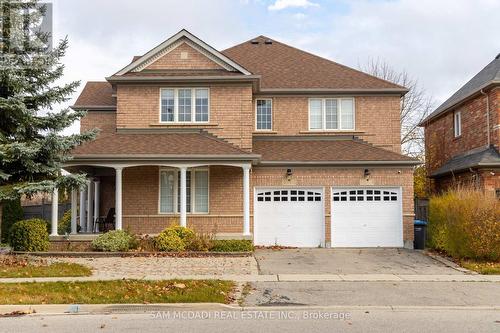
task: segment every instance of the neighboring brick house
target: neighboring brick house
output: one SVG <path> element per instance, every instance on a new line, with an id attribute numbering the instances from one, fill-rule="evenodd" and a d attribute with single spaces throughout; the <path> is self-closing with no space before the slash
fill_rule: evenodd
<path id="1" fill-rule="evenodd" d="M 143 55 L 134 57 L 131 63 L 102 82 L 88 82 L 72 108 L 89 111 L 81 122 L 81 131 L 96 127 L 101 129 L 98 138 L 77 148 L 65 169 L 71 172 L 83 171 L 89 175 L 88 189 L 80 191 L 80 227 L 92 233 L 95 215 L 103 216 L 113 207 L 116 211 L 116 226 L 137 233 L 155 234 L 175 222 L 201 231 L 216 233 L 216 237 L 249 238 L 259 245 L 320 246 L 413 246 L 413 168 L 419 162 L 400 153 L 400 99 L 407 89 L 262 36 L 219 52 L 187 31 L 183 30 Z M 78 193 L 73 192 L 73 229 L 76 233 Z"/>
<path id="2" fill-rule="evenodd" d="M 425 129 L 426 165 L 433 192 L 440 192 L 455 186 L 473 186 L 500 197 L 500 155 L 498 151 L 500 144 L 500 54 L 426 118 L 421 124 Z"/>

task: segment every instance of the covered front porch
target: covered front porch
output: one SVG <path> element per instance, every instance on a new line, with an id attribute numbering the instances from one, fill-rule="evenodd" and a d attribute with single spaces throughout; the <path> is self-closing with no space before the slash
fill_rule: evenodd
<path id="1" fill-rule="evenodd" d="M 137 234 L 155 234 L 172 224 L 191 227 L 201 232 L 216 234 L 220 237 L 229 236 L 233 238 L 250 238 L 250 178 L 251 162 L 225 162 L 219 161 L 191 163 L 179 162 L 165 163 L 156 162 L 132 164 L 119 163 L 111 164 L 88 163 L 67 165 L 66 169 L 70 172 L 83 172 L 89 176 L 86 186 L 79 191 L 73 190 L 71 194 L 71 232 L 67 237 L 74 240 L 82 240 L 93 239 L 93 235 L 110 230 L 127 230 Z M 52 209 L 52 239 L 61 239 L 57 233 L 57 209 Z M 103 222 L 108 220 L 110 211 L 113 216 L 113 223 L 103 226 Z"/>
<path id="2" fill-rule="evenodd" d="M 127 230 L 136 234 L 156 234 L 172 224 L 191 227 L 199 231 L 245 237 L 250 237 L 250 171 L 253 163 L 259 162 L 260 156 L 218 138 L 202 130 L 182 130 L 160 129 L 128 130 L 122 129 L 115 134 L 99 138 L 76 148 L 73 152 L 73 159 L 64 164 L 64 169 L 71 173 L 85 173 L 88 177 L 86 185 L 79 190 L 75 189 L 71 194 L 71 231 L 69 237 L 96 234 L 110 229 Z M 53 205 L 51 237 L 57 238 L 57 209 Z M 57 202 L 57 191 L 54 191 L 53 202 Z"/>

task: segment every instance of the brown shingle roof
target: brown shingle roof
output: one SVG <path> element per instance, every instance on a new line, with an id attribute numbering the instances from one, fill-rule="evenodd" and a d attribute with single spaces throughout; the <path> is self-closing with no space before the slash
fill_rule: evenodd
<path id="1" fill-rule="evenodd" d="M 137 157 L 148 155 L 179 155 L 183 156 L 194 155 L 218 155 L 223 156 L 234 155 L 238 156 L 245 155 L 252 159 L 253 154 L 242 150 L 231 144 L 215 137 L 202 131 L 196 132 L 148 133 L 136 134 L 138 133 L 115 134 L 99 138 L 93 141 L 85 143 L 72 151 L 72 155 L 76 159 L 90 155 L 96 157 L 111 157 L 134 155 Z"/>
<path id="2" fill-rule="evenodd" d="M 75 107 L 94 106 L 105 106 L 107 107 L 116 106 L 116 98 L 112 97 L 113 91 L 111 84 L 107 82 L 101 82 L 91 81 L 87 82 L 83 90 L 74 105 Z"/>
<path id="3" fill-rule="evenodd" d="M 260 36 L 251 40 L 258 41 L 258 45 L 248 41 L 225 50 L 221 52 L 254 74 L 262 75 L 261 87 L 265 89 L 283 89 L 287 88 L 295 89 L 405 89 L 405 88 L 329 60 L 270 39 L 264 36 Z M 266 44 L 265 40 L 271 40 L 273 44 Z"/>
<path id="4" fill-rule="evenodd" d="M 328 162 L 339 161 L 343 162 L 356 161 L 371 161 L 378 162 L 382 161 L 405 162 L 418 162 L 414 159 L 407 156 L 376 147 L 358 139 L 313 138 L 290 137 L 288 138 L 255 138 L 253 142 L 253 152 L 261 155 L 262 162 L 274 161 L 277 162 L 296 161 L 305 162 Z"/>

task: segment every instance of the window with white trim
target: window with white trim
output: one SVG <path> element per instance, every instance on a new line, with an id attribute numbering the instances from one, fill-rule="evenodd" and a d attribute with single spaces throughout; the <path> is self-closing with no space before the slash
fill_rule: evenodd
<path id="1" fill-rule="evenodd" d="M 355 126 L 355 121 L 354 98 L 311 98 L 309 101 L 309 130 L 354 130 Z"/>
<path id="2" fill-rule="evenodd" d="M 461 134 L 461 113 L 460 111 L 456 111 L 455 113 L 454 111 L 454 137 L 459 137 Z"/>
<path id="3" fill-rule="evenodd" d="M 189 169 L 186 174 L 186 211 L 189 213 L 208 213 L 209 205 L 209 174 L 208 169 L 203 169 L 198 168 L 194 169 Z M 180 210 L 180 171 L 173 169 L 160 169 L 160 188 L 159 209 L 160 213 L 178 213 Z"/>
<path id="4" fill-rule="evenodd" d="M 162 88 L 160 91 L 160 123 L 182 123 L 205 122 L 209 122 L 209 88 Z"/>
<path id="5" fill-rule="evenodd" d="M 256 99 L 256 130 L 272 130 L 272 99 Z"/>

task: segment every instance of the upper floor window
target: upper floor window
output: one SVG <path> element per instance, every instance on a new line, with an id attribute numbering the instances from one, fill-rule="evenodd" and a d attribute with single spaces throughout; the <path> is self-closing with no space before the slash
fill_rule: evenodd
<path id="1" fill-rule="evenodd" d="M 461 134 L 461 113 L 462 112 L 458 111 L 454 113 L 454 135 L 455 137 L 459 137 Z"/>
<path id="2" fill-rule="evenodd" d="M 256 130 L 272 130 L 272 99 L 256 99 Z"/>
<path id="3" fill-rule="evenodd" d="M 160 118 L 160 122 L 209 122 L 209 88 L 162 88 L 161 91 Z"/>
<path id="4" fill-rule="evenodd" d="M 313 98 L 309 100 L 309 130 L 354 130 L 355 125 L 354 98 Z"/>

